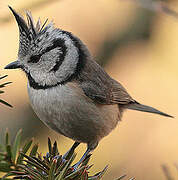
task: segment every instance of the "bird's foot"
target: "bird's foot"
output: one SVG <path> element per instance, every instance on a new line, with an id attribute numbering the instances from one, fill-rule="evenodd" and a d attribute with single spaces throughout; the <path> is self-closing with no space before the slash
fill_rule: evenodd
<path id="1" fill-rule="evenodd" d="M 83 165 L 87 165 L 88 162 L 90 158 L 91 154 L 88 153 L 90 153 L 90 149 L 87 149 L 87 150 L 82 157 L 77 163 L 72 166 L 74 172 L 75 171 L 79 169 L 81 164 Z"/>

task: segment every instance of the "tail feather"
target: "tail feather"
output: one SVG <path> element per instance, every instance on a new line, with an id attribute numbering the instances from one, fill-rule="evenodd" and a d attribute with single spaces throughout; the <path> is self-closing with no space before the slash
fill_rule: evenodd
<path id="1" fill-rule="evenodd" d="M 138 103 L 136 102 L 137 103 L 128 104 L 127 107 L 129 109 L 141 111 L 151 113 L 159 114 L 163 116 L 174 118 L 174 117 L 158 110 L 152 107 Z"/>

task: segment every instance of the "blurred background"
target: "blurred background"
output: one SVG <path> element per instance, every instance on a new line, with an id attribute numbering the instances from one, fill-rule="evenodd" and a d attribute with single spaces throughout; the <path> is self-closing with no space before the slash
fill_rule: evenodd
<path id="1" fill-rule="evenodd" d="M 24 140 L 33 136 L 36 142 L 40 142 L 40 151 L 45 153 L 47 149 L 47 136 L 58 142 L 59 149 L 63 154 L 72 145 L 73 141 L 57 134 L 43 125 L 33 112 L 29 104 L 26 85 L 27 85 L 27 80 L 24 74 L 18 70 L 9 71 L 2 69 L 10 62 L 16 60 L 18 51 L 19 37 L 17 25 L 12 15 L 7 6 L 10 5 L 23 15 L 26 9 L 31 11 L 35 20 L 40 17 L 43 23 L 47 18 L 55 23 L 55 26 L 71 32 L 79 37 L 88 47 L 98 63 L 100 63 L 111 76 L 122 83 L 131 95 L 138 101 L 144 104 L 150 105 L 176 117 L 178 116 L 178 46 L 178 19 L 174 16 L 162 12 L 159 8 L 154 10 L 145 6 L 137 0 L 77 0 L 33 0 L 29 1 L 19 0 L 0 0 L 0 75 L 9 74 L 7 80 L 14 83 L 5 88 L 5 93 L 2 98 L 14 106 L 10 108 L 0 104 L 0 143 L 2 140 L 3 133 L 7 127 L 13 137 L 21 127 L 23 130 Z M 113 132 L 102 140 L 92 156 L 90 163 L 95 165 L 90 172 L 93 174 L 101 170 L 108 164 L 109 168 L 103 179 L 110 180 L 116 178 L 125 173 L 130 177 L 134 177 L 138 180 L 162 180 L 166 179 L 161 167 L 165 163 L 169 168 L 172 178 L 178 179 L 177 171 L 174 164 L 178 162 L 178 118 L 170 119 L 156 115 L 128 110 L 124 115 L 123 120 Z M 168 6 L 178 12 L 178 2 L 174 0 L 170 1 L 165 1 Z M 77 161 L 85 151 L 86 145 L 81 145 L 77 150 L 78 154 Z"/>

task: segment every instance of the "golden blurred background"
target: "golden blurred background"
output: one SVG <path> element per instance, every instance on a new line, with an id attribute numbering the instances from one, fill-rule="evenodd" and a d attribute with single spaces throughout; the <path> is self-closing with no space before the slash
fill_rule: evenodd
<path id="1" fill-rule="evenodd" d="M 36 21 L 40 16 L 43 22 L 47 18 L 55 23 L 55 26 L 65 30 L 70 31 L 84 41 L 96 59 L 112 77 L 121 82 L 132 96 L 138 101 L 144 104 L 150 105 L 176 117 L 171 119 L 155 115 L 128 110 L 124 115 L 122 122 L 119 125 L 111 134 L 102 140 L 92 156 L 90 164 L 95 164 L 91 171 L 92 174 L 101 170 L 108 164 L 109 168 L 103 180 L 111 180 L 125 173 L 130 177 L 134 177 L 138 180 L 164 180 L 166 179 L 161 168 L 162 163 L 169 166 L 171 174 L 174 179 L 178 179 L 177 171 L 174 165 L 178 160 L 178 120 L 177 122 L 178 97 L 178 19 L 163 13 L 156 12 L 146 9 L 131 1 L 123 0 L 35 0 L 30 1 L 18 0 L 0 0 L 0 74 L 2 75 L 9 74 L 7 80 L 14 82 L 6 88 L 2 98 L 14 106 L 12 109 L 0 104 L 0 141 L 2 141 L 2 135 L 7 127 L 13 136 L 21 127 L 25 138 L 35 137 L 35 141 L 40 143 L 40 150 L 45 153 L 47 149 L 47 136 L 58 141 L 59 150 L 63 153 L 72 145 L 73 141 L 57 134 L 43 125 L 33 112 L 29 104 L 26 85 L 27 81 L 25 75 L 18 70 L 10 71 L 4 70 L 3 67 L 17 58 L 18 46 L 18 30 L 17 25 L 12 15 L 7 6 L 10 5 L 23 15 L 26 9 L 30 10 Z M 77 150 L 79 159 L 85 150 L 86 145 L 81 145 Z M 169 5 L 178 11 L 178 2 L 174 1 L 169 1 Z"/>

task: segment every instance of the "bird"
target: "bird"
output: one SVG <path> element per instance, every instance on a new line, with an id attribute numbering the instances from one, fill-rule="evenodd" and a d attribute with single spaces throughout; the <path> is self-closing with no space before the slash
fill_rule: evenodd
<path id="1" fill-rule="evenodd" d="M 106 72 L 95 60 L 84 43 L 72 33 L 55 27 L 52 22 L 41 24 L 40 18 L 35 25 L 32 15 L 28 10 L 26 13 L 27 21 L 11 7 L 9 7 L 17 22 L 19 30 L 19 42 L 18 59 L 5 67 L 5 69 L 20 69 L 26 74 L 28 81 L 27 86 L 30 103 L 34 111 L 37 115 L 48 127 L 65 136 L 74 140 L 74 145 L 70 148 L 74 150 L 81 143 L 87 144 L 87 149 L 75 167 L 78 167 L 85 158 L 97 147 L 100 140 L 109 134 L 117 125 L 121 121 L 123 113 L 126 109 L 129 109 L 157 114 L 172 118 L 173 116 L 169 115 L 154 108 L 140 103 L 133 99 L 119 82 L 110 77 Z"/>

